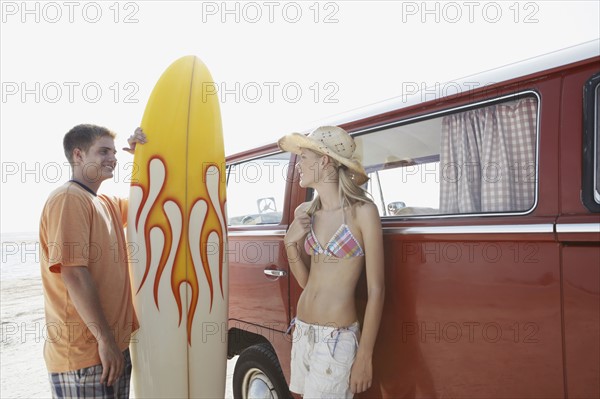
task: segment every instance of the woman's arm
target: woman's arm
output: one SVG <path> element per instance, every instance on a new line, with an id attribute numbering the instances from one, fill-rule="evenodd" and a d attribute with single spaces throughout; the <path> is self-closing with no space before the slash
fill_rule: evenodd
<path id="1" fill-rule="evenodd" d="M 310 259 L 305 256 L 302 251 L 303 247 L 302 243 L 310 228 L 310 217 L 306 214 L 309 203 L 303 203 L 296 208 L 294 219 L 289 228 L 284 239 L 284 243 L 290 268 L 300 287 L 304 288 L 308 280 L 308 276 L 310 268 Z"/>
<path id="2" fill-rule="evenodd" d="M 355 361 L 352 368 L 350 386 L 353 393 L 360 393 L 370 388 L 372 381 L 372 359 L 374 346 L 378 332 L 383 308 L 385 292 L 384 275 L 384 255 L 382 231 L 379 214 L 375 205 L 371 204 L 365 204 L 357 208 L 357 221 L 362 231 L 366 261 L 366 270 L 368 297 L 361 337 Z"/>

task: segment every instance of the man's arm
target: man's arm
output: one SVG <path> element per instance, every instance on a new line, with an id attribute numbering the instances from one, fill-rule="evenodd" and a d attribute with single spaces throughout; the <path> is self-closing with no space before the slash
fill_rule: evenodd
<path id="1" fill-rule="evenodd" d="M 122 150 L 134 155 L 137 144 L 144 144 L 147 142 L 147 138 L 145 134 L 139 126 L 134 132 L 127 140 L 129 147 L 122 148 Z M 122 217 L 122 223 L 124 227 L 127 225 L 127 218 L 128 206 L 129 198 L 115 198 L 118 202 Z M 134 167 L 132 173 L 135 173 L 136 169 Z"/>
<path id="2" fill-rule="evenodd" d="M 124 357 L 116 343 L 112 332 L 101 307 L 96 287 L 86 266 L 70 266 L 68 267 L 61 267 L 61 275 L 73 303 L 78 313 L 98 342 L 98 350 L 103 369 L 101 379 L 101 383 L 107 382 L 108 387 L 113 385 L 123 372 L 124 368 Z"/>

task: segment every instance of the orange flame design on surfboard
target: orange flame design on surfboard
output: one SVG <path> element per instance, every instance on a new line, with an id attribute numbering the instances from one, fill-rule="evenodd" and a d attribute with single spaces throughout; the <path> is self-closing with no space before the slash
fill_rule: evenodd
<path id="1" fill-rule="evenodd" d="M 165 194 L 165 186 L 174 173 L 169 173 L 169 165 L 162 157 L 153 156 L 148 164 L 147 181 L 133 184 L 141 189 L 142 197 L 137 209 L 131 209 L 135 214 L 135 227 L 139 234 L 143 233 L 146 256 L 145 270 L 137 292 L 147 283 L 150 276 L 154 278 L 153 291 L 155 305 L 159 311 L 159 289 L 165 270 L 171 270 L 170 277 L 171 290 L 176 301 L 179 313 L 179 326 L 183 319 L 183 305 L 187 306 L 188 301 L 181 298 L 181 285 L 186 284 L 192 293 L 187 312 L 187 330 L 188 342 L 191 346 L 191 331 L 200 293 L 198 274 L 201 269 L 210 291 L 210 309 L 211 311 L 215 292 L 215 280 L 217 280 L 221 298 L 224 298 L 223 275 L 224 256 L 223 251 L 226 235 L 224 191 L 220 188 L 220 181 L 224 173 L 224 166 L 213 163 L 202 164 L 202 178 L 193 191 L 200 190 L 200 194 L 185 206 L 180 199 Z M 155 270 L 154 276 L 151 276 L 151 270 Z M 185 209 L 189 209 L 186 215 Z"/>

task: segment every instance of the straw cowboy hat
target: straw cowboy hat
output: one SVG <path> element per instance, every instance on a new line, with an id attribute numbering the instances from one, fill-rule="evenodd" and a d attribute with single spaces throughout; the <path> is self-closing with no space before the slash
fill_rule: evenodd
<path id="1" fill-rule="evenodd" d="M 353 157 L 356 147 L 354 140 L 344 129 L 336 126 L 322 126 L 311 132 L 308 136 L 298 133 L 292 133 L 281 138 L 278 142 L 279 147 L 285 151 L 300 154 L 302 147 L 325 155 L 330 157 L 348 168 L 351 179 L 358 185 L 364 184 L 368 179 L 365 170 L 359 161 Z"/>

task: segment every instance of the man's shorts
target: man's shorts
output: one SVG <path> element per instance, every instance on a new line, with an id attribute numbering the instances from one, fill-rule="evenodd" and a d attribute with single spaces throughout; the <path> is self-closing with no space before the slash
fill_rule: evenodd
<path id="1" fill-rule="evenodd" d="M 129 398 L 131 371 L 132 373 L 132 366 L 129 349 L 126 349 L 123 353 L 125 360 L 125 366 L 124 371 L 120 378 L 110 387 L 105 384 L 100 383 L 103 369 L 101 364 L 76 370 L 60 373 L 49 373 L 50 380 L 53 398 L 79 398 L 102 399 L 125 399 Z"/>
<path id="2" fill-rule="evenodd" d="M 305 399 L 322 398 L 353 398 L 350 388 L 350 373 L 357 351 L 359 335 L 359 325 L 357 321 L 348 327 L 340 328 L 329 326 L 310 325 L 295 318 L 291 358 L 290 390 L 303 395 Z"/>

